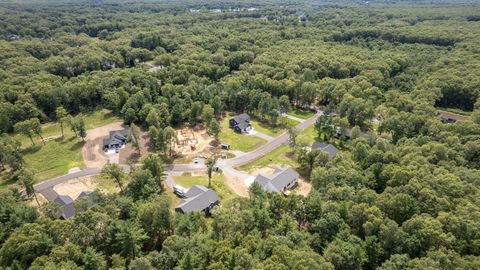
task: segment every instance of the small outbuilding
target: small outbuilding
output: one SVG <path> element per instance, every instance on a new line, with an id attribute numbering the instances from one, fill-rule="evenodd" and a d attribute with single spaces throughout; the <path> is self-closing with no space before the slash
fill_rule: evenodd
<path id="1" fill-rule="evenodd" d="M 230 119 L 229 122 L 230 128 L 233 128 L 236 132 L 241 133 L 247 133 L 251 131 L 252 127 L 250 123 L 250 117 L 248 114 L 244 113 L 240 114 L 235 117 Z"/>
<path id="2" fill-rule="evenodd" d="M 184 194 L 184 198 L 181 201 L 175 208 L 175 212 L 185 213 L 198 211 L 202 211 L 208 214 L 212 208 L 220 203 L 220 199 L 216 193 L 213 190 L 201 185 L 194 185 Z"/>
<path id="3" fill-rule="evenodd" d="M 263 176 L 265 175 L 260 174 L 255 178 L 254 182 L 258 183 L 262 188 L 266 192 L 271 192 L 282 193 L 295 186 L 299 178 L 299 174 L 293 169 L 289 167 L 290 168 L 279 168 L 274 171 L 272 175 L 268 176 Z"/>

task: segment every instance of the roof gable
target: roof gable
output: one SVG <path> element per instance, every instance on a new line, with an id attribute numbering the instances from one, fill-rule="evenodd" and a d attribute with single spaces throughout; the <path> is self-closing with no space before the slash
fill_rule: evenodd
<path id="1" fill-rule="evenodd" d="M 312 146 L 312 149 L 318 149 L 321 151 L 326 152 L 329 156 L 330 159 L 334 157 L 339 151 L 336 147 L 331 144 L 326 144 L 315 141 Z"/>
<path id="2" fill-rule="evenodd" d="M 212 190 L 200 185 L 194 185 L 188 190 L 186 194 L 185 193 L 186 198 L 181 200 L 181 202 L 176 206 L 176 210 L 180 210 L 185 213 L 195 211 L 202 211 L 208 208 L 213 204 L 219 203 L 220 199 L 216 193 Z"/>
<path id="3" fill-rule="evenodd" d="M 246 122 L 250 121 L 250 116 L 248 114 L 244 113 L 243 113 L 239 115 L 238 115 L 233 118 L 236 123 L 239 124 L 243 122 Z"/>
<path id="4" fill-rule="evenodd" d="M 256 177 L 254 181 L 261 185 L 264 191 L 268 191 L 279 192 L 285 188 L 289 184 L 296 179 L 298 179 L 299 175 L 296 171 L 289 167 L 290 168 L 277 168 L 271 176 L 265 176 L 260 174 Z"/>

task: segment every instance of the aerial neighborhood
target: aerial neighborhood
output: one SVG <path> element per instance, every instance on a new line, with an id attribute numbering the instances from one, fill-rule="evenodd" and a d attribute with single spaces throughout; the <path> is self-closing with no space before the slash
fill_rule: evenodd
<path id="1" fill-rule="evenodd" d="M 0 270 L 46 269 L 127 270 L 265 270 L 269 269 L 316 270 L 437 270 L 480 269 L 480 1 L 472 0 L 413 1 L 215 0 L 143 0 L 133 1 L 1 0 L 0 9 Z"/>

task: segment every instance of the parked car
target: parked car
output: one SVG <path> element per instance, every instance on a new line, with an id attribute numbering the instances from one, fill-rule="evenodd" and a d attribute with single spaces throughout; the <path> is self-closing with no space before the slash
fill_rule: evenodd
<path id="1" fill-rule="evenodd" d="M 197 164 L 199 162 L 199 158 L 197 157 L 196 156 L 193 160 L 193 163 Z"/>
<path id="2" fill-rule="evenodd" d="M 174 193 L 180 197 L 182 198 L 184 197 L 186 192 L 187 192 L 187 189 L 182 186 L 177 184 L 173 188 Z"/>

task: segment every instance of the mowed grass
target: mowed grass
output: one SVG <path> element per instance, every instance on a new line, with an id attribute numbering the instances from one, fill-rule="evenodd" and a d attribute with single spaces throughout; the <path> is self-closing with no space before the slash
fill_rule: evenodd
<path id="1" fill-rule="evenodd" d="M 70 168 L 77 167 L 83 168 L 84 166 L 81 150 L 84 143 L 78 138 L 74 137 L 74 134 L 67 125 L 64 127 L 65 137 L 62 141 L 61 136 L 61 129 L 59 123 L 47 123 L 42 125 L 42 134 L 46 141 L 46 145 L 43 145 L 39 137 L 34 137 L 35 145 L 33 147 L 28 137 L 17 134 L 12 137 L 22 143 L 24 158 L 27 166 L 35 171 L 36 181 L 38 182 L 60 176 L 67 173 Z M 118 117 L 113 115 L 111 111 L 105 109 L 84 113 L 87 132 L 91 129 L 122 120 Z M 14 183 L 5 174 L 0 176 L 0 189 L 5 188 Z"/>
<path id="2" fill-rule="evenodd" d="M 317 140 L 318 133 L 317 132 L 315 129 L 314 125 L 312 125 L 307 128 L 300 133 L 297 138 L 297 141 L 299 141 L 307 143 L 309 145 L 313 144 L 314 141 Z"/>
<path id="3" fill-rule="evenodd" d="M 268 153 L 267 154 L 244 165 L 235 168 L 242 171 L 250 172 L 249 173 L 259 168 L 266 167 L 273 164 L 288 167 L 298 168 L 299 165 L 294 156 L 290 147 L 286 145 L 281 145 L 281 146 Z"/>
<path id="4" fill-rule="evenodd" d="M 213 173 L 212 178 L 211 185 L 212 183 L 212 188 L 217 194 L 220 198 L 222 203 L 223 203 L 237 196 L 226 186 L 224 176 L 218 173 Z M 173 177 L 176 183 L 186 188 L 190 188 L 194 185 L 202 185 L 208 188 L 208 176 L 206 175 L 196 176 L 192 176 L 188 173 L 181 176 L 175 176 Z"/>
<path id="5" fill-rule="evenodd" d="M 306 110 L 294 109 L 295 110 L 291 110 L 288 114 L 295 117 L 302 119 L 307 119 L 313 116 L 315 113 L 311 111 Z"/>
<path id="6" fill-rule="evenodd" d="M 340 139 L 332 138 L 330 142 L 326 142 L 322 139 L 320 139 L 324 137 L 323 136 L 322 134 L 321 138 L 318 137 L 318 133 L 313 125 L 304 130 L 298 135 L 297 140 L 298 143 L 304 143 L 310 146 L 317 140 L 317 141 L 325 143 L 330 143 L 334 144 L 337 148 L 344 148 L 344 144 Z"/>
<path id="7" fill-rule="evenodd" d="M 221 122 L 221 131 L 219 135 L 220 142 L 223 143 L 229 144 L 232 150 L 237 150 L 245 152 L 248 152 L 260 147 L 268 141 L 263 139 L 256 136 L 249 135 L 243 134 L 238 133 L 229 127 L 229 120 L 232 116 L 226 116 Z"/>
<path id="8" fill-rule="evenodd" d="M 261 133 L 274 137 L 278 136 L 284 132 L 285 132 L 287 128 L 288 128 L 296 125 L 300 123 L 296 121 L 285 117 L 281 117 L 281 119 L 277 120 L 280 122 L 274 127 L 272 127 L 269 123 L 257 121 L 258 120 L 251 120 L 250 124 L 251 123 L 254 129 L 255 130 Z"/>
<path id="9" fill-rule="evenodd" d="M 113 115 L 112 111 L 105 109 L 100 109 L 92 112 L 84 113 L 86 128 L 87 130 L 109 124 L 115 122 L 122 121 L 122 119 L 117 116 Z M 45 138 L 56 138 L 61 136 L 61 127 L 59 123 L 53 122 L 51 123 L 47 123 L 42 125 L 42 136 Z M 28 147 L 31 143 L 30 139 L 24 135 L 18 134 L 14 134 L 13 138 L 17 140 L 21 143 L 23 147 Z M 64 131 L 66 138 L 74 134 L 70 129 L 70 127 L 66 124 L 64 124 Z M 37 142 L 41 142 L 40 138 L 36 137 L 35 136 L 34 141 Z"/>
<path id="10" fill-rule="evenodd" d="M 64 139 L 59 138 L 47 141 L 45 145 L 39 143 L 35 146 L 30 147 L 24 150 L 24 158 L 27 166 L 35 171 L 36 180 L 40 181 L 56 177 L 68 173 L 69 168 L 78 167 L 83 167 L 83 158 L 81 153 L 81 149 L 84 143 L 78 138 L 72 136 Z"/>

